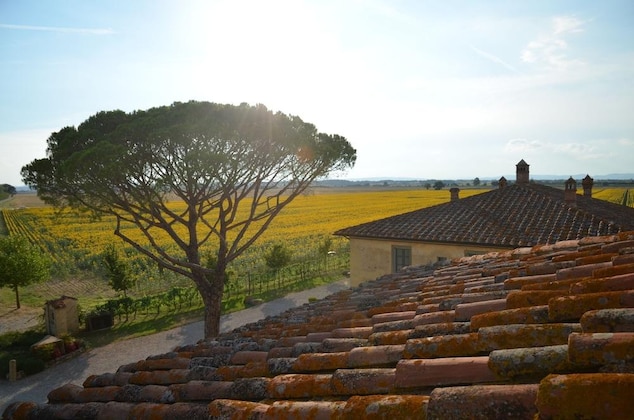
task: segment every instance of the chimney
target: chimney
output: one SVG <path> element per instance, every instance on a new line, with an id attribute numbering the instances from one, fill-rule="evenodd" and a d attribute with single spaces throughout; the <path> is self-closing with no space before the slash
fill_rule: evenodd
<path id="1" fill-rule="evenodd" d="M 460 189 L 456 187 L 454 187 L 450 189 L 451 197 L 451 201 L 455 201 L 459 200 L 459 195 Z"/>
<path id="2" fill-rule="evenodd" d="M 571 177 L 565 182 L 564 201 L 572 207 L 576 207 L 576 192 L 577 190 L 576 185 L 576 181 Z"/>
<path id="3" fill-rule="evenodd" d="M 507 185 L 507 181 L 505 177 L 503 176 L 499 179 L 498 184 L 498 188 L 501 189 L 506 187 Z"/>
<path id="4" fill-rule="evenodd" d="M 519 184 L 528 184 L 529 182 L 529 165 L 522 159 L 516 166 L 516 183 Z"/>
<path id="5" fill-rule="evenodd" d="M 592 197 L 593 179 L 589 175 L 585 175 L 587 176 L 582 180 L 583 191 L 584 191 L 583 195 L 586 197 Z"/>

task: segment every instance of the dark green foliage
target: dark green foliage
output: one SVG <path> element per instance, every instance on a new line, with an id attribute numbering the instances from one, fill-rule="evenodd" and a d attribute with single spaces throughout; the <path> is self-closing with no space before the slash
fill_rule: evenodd
<path id="1" fill-rule="evenodd" d="M 134 279 L 130 274 L 130 270 L 127 264 L 120 257 L 114 245 L 110 244 L 105 250 L 102 255 L 102 264 L 106 272 L 106 277 L 108 280 L 108 284 L 116 291 L 123 292 L 124 297 L 127 297 L 127 291 L 134 286 Z"/>
<path id="2" fill-rule="evenodd" d="M 11 185 L 7 184 L 1 184 L 0 187 L 0 193 L 4 193 L 4 195 L 7 195 L 12 196 L 16 194 L 16 188 Z"/>
<path id="3" fill-rule="evenodd" d="M 327 235 L 328 236 L 324 236 L 324 237 L 319 245 L 318 250 L 319 255 L 324 258 L 327 258 L 329 254 L 332 250 L 332 240 L 331 236 Z"/>
<path id="4" fill-rule="evenodd" d="M 9 287 L 14 290 L 16 298 L 16 307 L 20 309 L 19 288 L 34 283 L 46 280 L 50 274 L 50 262 L 37 246 L 31 244 L 25 237 L 17 235 L 0 237 L 0 287 Z"/>
<path id="5" fill-rule="evenodd" d="M 264 257 L 267 267 L 273 270 L 277 271 L 286 266 L 290 263 L 292 257 L 292 253 L 290 249 L 285 245 L 281 243 L 276 244 L 265 253 Z"/>
<path id="6" fill-rule="evenodd" d="M 9 361 L 15 359 L 17 363 L 17 370 L 23 370 L 27 375 L 39 372 L 44 369 L 44 361 L 31 354 L 30 346 L 36 343 L 46 336 L 43 332 L 34 330 L 29 330 L 22 332 L 13 331 L 0 335 L 0 375 L 3 379 L 8 373 Z"/>
<path id="7" fill-rule="evenodd" d="M 26 376 L 31 375 L 40 372 L 44 370 L 46 366 L 45 362 L 42 359 L 34 357 L 22 357 L 16 360 L 18 370 L 23 370 Z"/>

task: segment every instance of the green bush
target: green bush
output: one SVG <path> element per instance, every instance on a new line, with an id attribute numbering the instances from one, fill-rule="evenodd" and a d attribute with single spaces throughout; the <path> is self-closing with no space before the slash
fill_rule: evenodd
<path id="1" fill-rule="evenodd" d="M 23 371 L 26 376 L 34 374 L 43 371 L 45 368 L 45 362 L 39 358 L 33 356 L 21 354 L 12 354 L 7 352 L 0 354 L 0 375 L 2 379 L 6 378 L 9 373 L 9 361 L 15 359 L 16 361 L 16 365 L 17 371 Z"/>
<path id="2" fill-rule="evenodd" d="M 5 378 L 9 371 L 9 361 L 15 358 L 15 355 L 13 355 L 7 352 L 0 352 L 0 379 L 4 379 Z"/>
<path id="3" fill-rule="evenodd" d="M 45 337 L 45 335 L 43 332 L 34 330 L 27 330 L 29 331 L 20 332 L 16 331 L 10 332 L 0 335 L 0 348 L 9 348 L 28 347 Z"/>
<path id="4" fill-rule="evenodd" d="M 24 371 L 26 376 L 34 374 L 43 371 L 45 368 L 45 362 L 39 358 L 27 356 L 24 356 L 16 359 L 18 372 L 20 370 Z"/>

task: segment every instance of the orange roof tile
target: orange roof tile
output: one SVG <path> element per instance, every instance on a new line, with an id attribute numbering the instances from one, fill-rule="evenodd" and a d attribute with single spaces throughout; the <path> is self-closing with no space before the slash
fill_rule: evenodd
<path id="1" fill-rule="evenodd" d="M 50 392 L 48 403 L 14 402 L 3 413 L 5 419 L 38 418 L 234 418 L 467 418 L 619 418 L 632 412 L 634 380 L 634 260 L 634 231 L 458 259 L 445 268 L 414 267 L 379 279 L 225 334 L 121 367 L 117 372 L 91 376 L 80 386 L 67 384 Z"/>

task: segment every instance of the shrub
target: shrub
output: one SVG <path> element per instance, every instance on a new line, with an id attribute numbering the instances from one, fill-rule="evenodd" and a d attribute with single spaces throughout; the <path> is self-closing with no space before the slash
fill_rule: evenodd
<path id="1" fill-rule="evenodd" d="M 44 361 L 38 358 L 30 356 L 23 356 L 16 359 L 17 365 L 17 369 L 23 371 L 26 376 L 31 375 L 40 372 L 44 370 L 46 366 Z"/>

